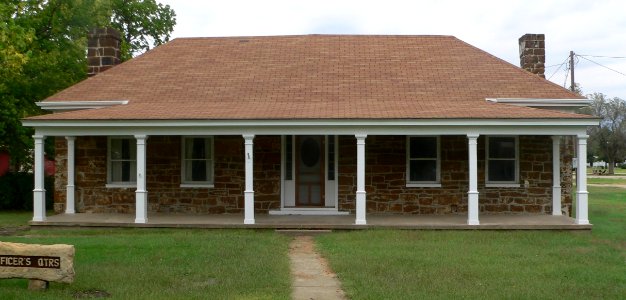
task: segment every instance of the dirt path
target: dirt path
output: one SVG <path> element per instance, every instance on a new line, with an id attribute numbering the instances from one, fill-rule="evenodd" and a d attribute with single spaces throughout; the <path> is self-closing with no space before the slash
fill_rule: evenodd
<path id="1" fill-rule="evenodd" d="M 0 236 L 8 236 L 15 235 L 15 234 L 28 231 L 30 229 L 29 226 L 10 226 L 8 227 L 0 227 Z"/>
<path id="2" fill-rule="evenodd" d="M 289 254 L 291 264 L 292 282 L 292 299 L 298 300 L 335 299 L 347 299 L 335 274 L 330 268 L 328 262 L 315 249 L 314 244 L 314 240 L 312 236 L 296 236 L 290 245 Z"/>

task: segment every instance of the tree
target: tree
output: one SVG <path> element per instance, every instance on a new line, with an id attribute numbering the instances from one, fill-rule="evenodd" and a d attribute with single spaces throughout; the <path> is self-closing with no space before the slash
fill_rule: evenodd
<path id="1" fill-rule="evenodd" d="M 616 97 L 611 99 L 601 93 L 595 93 L 586 96 L 590 99 L 593 99 L 593 103 L 590 109 L 592 114 L 601 118 L 600 127 L 594 127 L 589 129 L 589 137 L 590 149 L 602 159 L 608 163 L 608 174 L 614 174 L 614 166 L 616 162 L 623 161 L 626 157 L 626 101 Z"/>
<path id="2" fill-rule="evenodd" d="M 111 25 L 123 33 L 122 56 L 122 60 L 126 60 L 130 58 L 135 54 L 142 53 L 150 49 L 150 46 L 157 46 L 169 41 L 170 35 L 176 23 L 175 12 L 171 9 L 169 5 L 163 5 L 152 0 L 110 0 L 109 4 L 111 11 Z"/>
<path id="3" fill-rule="evenodd" d="M 90 28 L 102 26 L 112 26 L 121 30 L 122 34 L 130 40 L 126 57 L 148 50 L 151 40 L 155 46 L 167 41 L 175 23 L 175 13 L 166 5 L 156 4 L 154 0 L 141 1 L 135 0 L 5 0 L 0 3 L 0 150 L 8 151 L 11 156 L 14 170 L 28 165 L 31 159 L 29 154 L 32 147 L 32 129 L 23 127 L 20 120 L 26 117 L 43 113 L 35 103 L 86 78 L 86 35 Z M 47 139 L 47 153 L 52 154 L 53 150 L 52 139 Z M 128 15 L 133 17 L 119 18 Z"/>
<path id="4" fill-rule="evenodd" d="M 1 108 L 0 131 L 0 146 L 8 150 L 17 169 L 29 160 L 29 151 L 32 147 L 32 130 L 21 126 L 20 118 L 41 113 L 35 102 L 85 77 L 84 72 L 84 32 L 90 26 L 95 6 L 87 4 L 79 0 L 53 1 L 33 0 L 27 1 L 12 0 L 0 4 L 0 63 L 2 67 L 0 73 L 0 104 Z"/>

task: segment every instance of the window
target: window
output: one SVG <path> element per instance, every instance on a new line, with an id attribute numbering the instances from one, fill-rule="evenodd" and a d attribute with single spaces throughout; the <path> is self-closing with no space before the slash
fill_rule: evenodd
<path id="1" fill-rule="evenodd" d="M 213 139 L 210 137 L 183 137 L 182 162 L 182 183 L 186 184 L 209 185 L 213 184 Z"/>
<path id="2" fill-rule="evenodd" d="M 487 137 L 486 161 L 487 165 L 486 169 L 487 183 L 505 183 L 518 183 L 518 178 L 517 167 L 518 161 L 517 137 Z"/>
<path id="3" fill-rule="evenodd" d="M 108 183 L 113 184 L 128 184 L 136 182 L 136 141 L 132 138 L 110 138 L 108 145 L 109 150 L 108 153 Z"/>
<path id="4" fill-rule="evenodd" d="M 408 136 L 407 163 L 407 178 L 408 186 L 412 184 L 434 184 L 439 187 L 440 176 L 439 137 L 421 136 Z"/>

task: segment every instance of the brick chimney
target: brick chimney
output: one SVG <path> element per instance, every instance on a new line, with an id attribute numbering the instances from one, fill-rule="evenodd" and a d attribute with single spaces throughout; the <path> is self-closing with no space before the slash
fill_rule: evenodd
<path id="1" fill-rule="evenodd" d="M 520 67 L 545 79 L 545 34 L 526 34 L 519 38 Z"/>
<path id="2" fill-rule="evenodd" d="M 108 27 L 106 28 L 96 28 L 89 31 L 88 36 L 88 51 L 87 55 L 88 65 L 88 76 L 93 76 L 110 68 L 120 63 L 120 59 L 121 55 L 120 50 L 121 42 L 120 33 L 112 28 Z"/>

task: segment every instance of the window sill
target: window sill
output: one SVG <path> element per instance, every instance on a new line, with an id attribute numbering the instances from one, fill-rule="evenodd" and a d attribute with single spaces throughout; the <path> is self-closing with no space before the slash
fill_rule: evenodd
<path id="1" fill-rule="evenodd" d="M 138 185 L 134 182 L 130 182 L 132 183 L 108 183 L 104 186 L 107 188 L 136 188 L 137 186 Z"/>
<path id="2" fill-rule="evenodd" d="M 489 188 L 491 187 L 510 188 L 519 188 L 521 185 L 518 183 L 487 183 L 486 182 L 485 187 Z"/>
<path id="3" fill-rule="evenodd" d="M 182 188 L 214 188 L 214 184 L 210 183 L 183 183 L 179 185 Z"/>
<path id="4" fill-rule="evenodd" d="M 437 188 L 441 188 L 441 183 L 408 183 L 407 182 L 406 187 L 428 187 Z"/>

